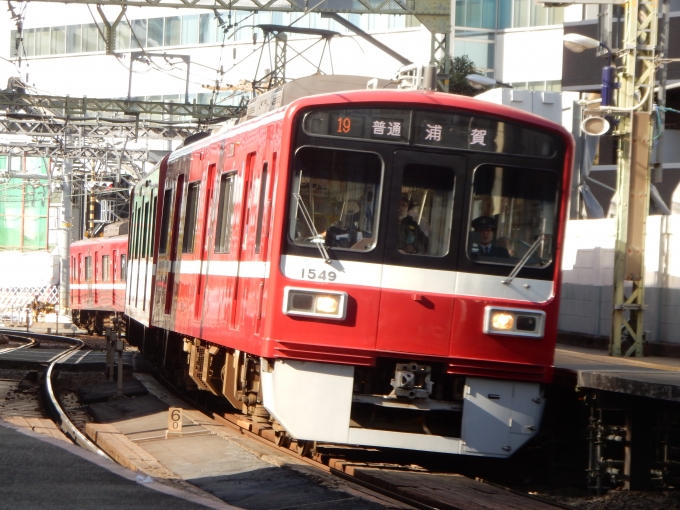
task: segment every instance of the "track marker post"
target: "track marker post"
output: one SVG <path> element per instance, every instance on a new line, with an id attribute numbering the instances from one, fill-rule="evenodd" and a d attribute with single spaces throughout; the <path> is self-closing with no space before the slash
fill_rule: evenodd
<path id="1" fill-rule="evenodd" d="M 177 437 L 182 436 L 182 408 L 176 407 L 170 407 L 168 410 L 168 429 L 166 432 L 166 438 L 173 437 Z"/>

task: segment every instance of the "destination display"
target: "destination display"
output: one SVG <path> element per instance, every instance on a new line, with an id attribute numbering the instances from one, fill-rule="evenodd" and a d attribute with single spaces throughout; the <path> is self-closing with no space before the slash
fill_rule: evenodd
<path id="1" fill-rule="evenodd" d="M 400 143 L 408 143 L 410 128 L 411 111 L 407 110 L 387 109 L 348 109 L 346 110 L 331 110 L 314 112 L 307 115 L 304 122 L 305 131 L 309 134 L 336 137 L 390 141 Z"/>
<path id="2" fill-rule="evenodd" d="M 303 130 L 309 135 L 421 145 L 463 150 L 501 153 L 549 158 L 557 153 L 557 139 L 553 135 L 491 118 L 450 112 L 392 109 L 364 109 L 336 109 L 311 112 L 304 117 Z"/>

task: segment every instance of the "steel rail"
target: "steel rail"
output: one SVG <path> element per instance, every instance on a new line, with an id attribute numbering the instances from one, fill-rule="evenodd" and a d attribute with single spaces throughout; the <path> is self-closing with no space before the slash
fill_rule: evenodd
<path id="1" fill-rule="evenodd" d="M 26 337 L 19 335 L 4 335 L 6 336 L 16 338 L 23 340 L 28 340 L 28 343 L 17 347 L 15 347 L 0 349 L 0 354 L 8 353 L 10 352 L 14 352 L 21 349 L 32 347 L 35 343 L 35 339 L 30 337 Z M 3 333 L 5 331 L 0 331 Z"/>
<path id="2" fill-rule="evenodd" d="M 52 376 L 56 365 L 61 362 L 67 359 L 84 346 L 84 342 L 78 339 L 60 336 L 35 333 L 29 333 L 25 336 L 34 338 L 32 339 L 45 340 L 62 343 L 70 344 L 73 346 L 55 357 L 50 364 L 46 372 L 45 385 L 45 389 L 48 399 L 48 403 L 51 409 L 57 416 L 59 420 L 59 428 L 78 445 L 109 460 L 113 461 L 109 456 L 95 445 L 83 434 L 75 427 L 61 407 L 55 394 L 52 382 Z M 0 333 L 7 333 L 8 331 L 0 329 Z"/>
<path id="3" fill-rule="evenodd" d="M 58 416 L 60 429 L 78 445 L 108 460 L 112 460 L 107 454 L 93 443 L 81 432 L 75 427 L 61 407 L 55 395 L 51 379 L 55 366 L 59 363 L 67 359 L 85 345 L 82 340 L 64 337 L 52 337 L 67 340 L 67 343 L 77 343 L 73 347 L 54 359 L 50 364 L 47 370 L 46 375 L 45 387 L 51 406 Z"/>

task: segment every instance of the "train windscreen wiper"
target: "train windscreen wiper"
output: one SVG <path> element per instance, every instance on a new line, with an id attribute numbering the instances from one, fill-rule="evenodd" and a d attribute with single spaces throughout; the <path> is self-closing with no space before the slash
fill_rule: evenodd
<path id="1" fill-rule="evenodd" d="M 308 228 L 313 235 L 310 239 L 311 242 L 316 244 L 323 259 L 326 263 L 330 264 L 331 260 L 325 246 L 325 238 L 319 234 L 314 225 L 313 220 L 307 209 L 305 204 L 300 194 L 298 193 L 293 193 L 293 195 L 297 200 L 297 205 Z"/>
<path id="2" fill-rule="evenodd" d="M 545 238 L 545 234 L 540 234 L 535 241 L 521 259 L 520 259 L 506 279 L 501 282 L 504 284 L 510 284 L 512 281 L 527 262 L 531 255 L 534 253 Z"/>

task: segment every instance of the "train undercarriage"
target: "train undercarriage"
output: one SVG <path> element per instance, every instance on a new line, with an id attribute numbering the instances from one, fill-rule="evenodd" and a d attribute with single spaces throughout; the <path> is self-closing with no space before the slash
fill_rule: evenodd
<path id="1" fill-rule="evenodd" d="M 111 311 L 83 310 L 72 310 L 72 323 L 80 328 L 86 330 L 91 335 L 96 334 L 100 336 L 105 334 L 106 329 L 118 330 L 119 327 L 121 336 L 125 336 L 125 324 L 123 320 L 118 320 L 119 313 Z"/>
<path id="2" fill-rule="evenodd" d="M 408 360 L 381 358 L 373 368 L 285 359 L 268 360 L 242 352 L 163 330 L 147 329 L 137 325 L 138 332 L 132 331 L 130 337 L 142 338 L 139 346 L 167 379 L 188 390 L 201 390 L 227 402 L 234 408 L 259 423 L 270 423 L 281 443 L 296 440 L 300 444 L 317 442 L 376 446 L 500 458 L 509 457 L 537 432 L 544 404 L 541 384 L 447 374 L 443 365 Z"/>

